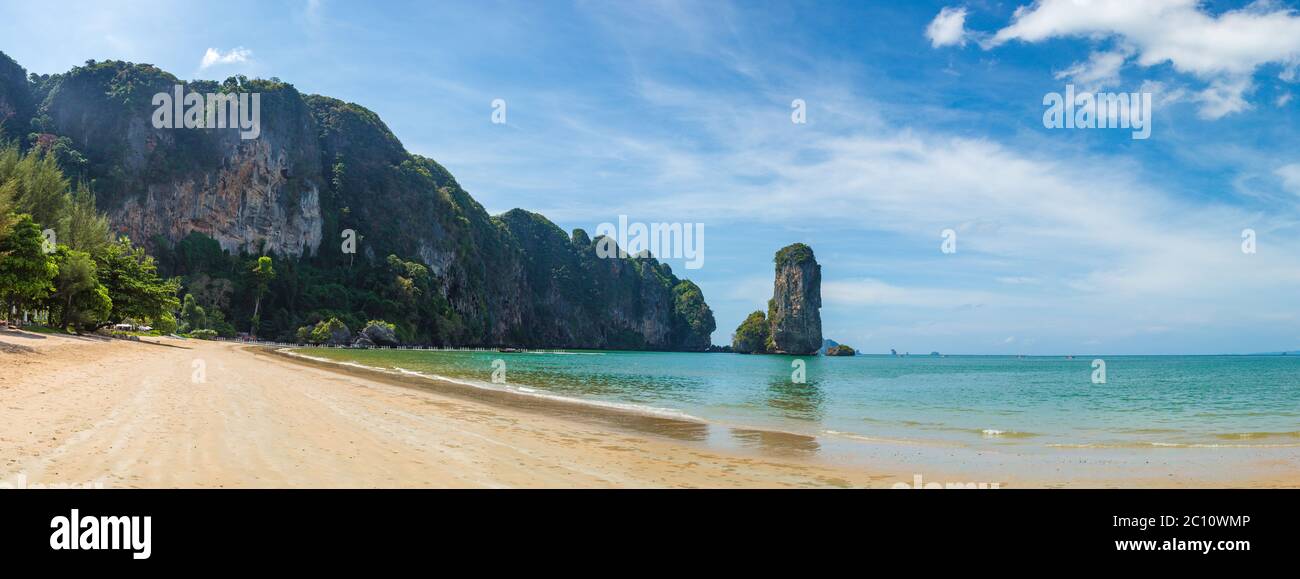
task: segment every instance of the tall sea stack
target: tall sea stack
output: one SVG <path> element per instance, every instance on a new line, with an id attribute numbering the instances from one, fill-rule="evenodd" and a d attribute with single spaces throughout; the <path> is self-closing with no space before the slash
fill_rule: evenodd
<path id="1" fill-rule="evenodd" d="M 800 242 L 781 249 L 775 256 L 775 281 L 773 298 L 769 304 L 770 344 L 769 350 L 774 353 L 798 355 L 811 355 L 817 353 L 823 342 L 820 314 L 821 300 L 820 296 L 821 270 L 810 247 Z"/>
<path id="2" fill-rule="evenodd" d="M 775 278 L 773 298 L 769 302 L 766 316 L 760 311 L 753 312 L 737 329 L 733 339 L 733 350 L 740 353 L 766 353 L 800 355 L 815 355 L 823 344 L 820 315 L 821 301 L 820 297 L 821 271 L 811 248 L 799 242 L 781 249 L 775 256 Z"/>

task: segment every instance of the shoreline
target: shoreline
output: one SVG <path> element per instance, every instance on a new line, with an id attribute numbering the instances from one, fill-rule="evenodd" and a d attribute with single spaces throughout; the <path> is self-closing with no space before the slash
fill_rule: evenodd
<path id="1" fill-rule="evenodd" d="M 1053 449 L 1019 452 L 877 440 L 855 440 L 735 427 L 494 389 L 276 351 L 274 347 L 165 338 L 128 341 L 0 332 L 0 405 L 14 418 L 0 426 L 0 484 L 20 475 L 35 483 L 103 481 L 105 487 L 245 487 L 268 488 L 366 487 L 739 488 L 887 488 L 916 481 L 981 481 L 1001 487 L 1173 488 L 1178 487 L 1300 487 L 1300 462 L 1295 449 Z M 194 381 L 201 366 L 204 380 Z"/>

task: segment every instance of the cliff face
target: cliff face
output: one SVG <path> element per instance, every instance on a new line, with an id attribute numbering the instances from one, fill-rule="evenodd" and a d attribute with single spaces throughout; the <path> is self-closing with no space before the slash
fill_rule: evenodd
<path id="1" fill-rule="evenodd" d="M 774 353 L 801 355 L 816 354 L 823 342 L 820 315 L 821 300 L 820 295 L 821 271 L 812 251 L 806 244 L 793 244 L 782 249 L 776 255 L 776 274 L 773 297 L 769 314 L 771 349 Z"/>
<path id="2" fill-rule="evenodd" d="M 32 96 L 27 87 L 26 71 L 5 54 L 0 53 L 0 138 L 12 138 L 21 137 L 29 123 L 34 108 Z"/>
<path id="3" fill-rule="evenodd" d="M 542 343 L 564 343 L 587 347 L 602 345 L 619 348 L 667 347 L 671 349 L 701 351 L 709 346 L 709 337 L 715 328 L 713 315 L 694 283 L 676 278 L 669 267 L 652 258 L 633 259 L 606 259 L 598 257 L 595 250 L 597 242 L 580 229 L 569 236 L 541 215 L 515 209 L 496 218 L 525 255 L 525 284 L 532 290 L 531 310 L 526 313 L 525 325 L 539 329 Z"/>
<path id="4" fill-rule="evenodd" d="M 219 84 L 205 81 L 185 83 L 152 66 L 109 61 L 78 68 L 50 80 L 33 127 L 37 132 L 66 137 L 86 161 L 82 177 L 93 179 L 101 208 L 108 212 L 119 232 L 150 245 L 158 237 L 175 241 L 196 230 L 217 240 L 223 248 L 232 252 L 262 253 L 296 257 L 316 250 L 322 235 L 319 195 L 323 182 L 314 120 L 297 91 L 287 84 L 270 81 Z M 171 92 L 177 83 L 199 93 L 260 92 L 262 133 L 259 139 L 242 140 L 234 129 L 154 129 L 152 95 Z"/>
<path id="5" fill-rule="evenodd" d="M 175 76 L 149 65 L 113 61 L 94 63 L 29 83 L 18 66 L 0 52 L 0 118 L 8 113 L 23 130 L 7 130 L 10 138 L 37 132 L 39 142 L 67 142 L 72 177 L 91 182 L 101 210 L 107 212 L 115 229 L 155 251 L 171 251 L 195 233 L 211 238 L 233 256 L 268 254 L 328 270 L 330 283 L 354 289 L 365 300 L 349 304 L 343 288 L 291 286 L 271 297 L 266 311 L 281 332 L 313 317 L 299 309 L 352 311 L 358 321 L 395 315 L 399 300 L 423 301 L 399 311 L 420 311 L 425 318 L 400 327 L 407 337 L 422 336 L 444 344 L 704 350 L 709 344 L 715 321 L 697 286 L 674 276 L 668 266 L 651 259 L 600 259 L 593 242 L 580 230 L 571 238 L 542 216 L 517 210 L 492 218 L 438 162 L 408 152 L 375 113 L 357 105 L 322 96 L 301 94 L 292 86 L 275 79 L 180 82 Z M 261 132 L 257 139 L 242 140 L 234 129 L 154 129 L 152 95 L 171 92 L 177 83 L 199 93 L 260 93 Z M 399 298 L 385 295 L 381 281 L 389 255 L 427 266 L 427 287 Z M 356 255 L 343 253 L 344 232 L 356 233 Z M 216 272 L 188 270 L 175 272 L 195 277 Z"/>

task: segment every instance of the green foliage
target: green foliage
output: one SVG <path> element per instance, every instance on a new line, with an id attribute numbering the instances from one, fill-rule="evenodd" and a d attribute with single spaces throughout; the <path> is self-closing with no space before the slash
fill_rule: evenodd
<path id="1" fill-rule="evenodd" d="M 775 329 L 778 325 L 778 316 L 775 299 L 769 299 L 767 314 L 768 332 L 764 344 L 764 349 L 768 352 L 776 352 L 777 348 L 775 342 Z"/>
<path id="2" fill-rule="evenodd" d="M 54 157 L 34 150 L 24 155 L 20 154 L 16 144 L 9 144 L 0 149 L 0 183 L 4 184 L 5 191 L 13 212 L 29 214 L 35 222 L 57 230 L 57 226 L 65 216 L 72 199 L 68 182 Z"/>
<path id="3" fill-rule="evenodd" d="M 777 269 L 781 269 L 789 265 L 799 265 L 811 261 L 815 261 L 815 257 L 812 249 L 804 243 L 795 243 L 781 249 L 775 254 L 774 261 Z"/>
<path id="4" fill-rule="evenodd" d="M 209 329 L 207 315 L 205 309 L 201 306 L 199 306 L 193 294 L 186 294 L 184 297 L 179 320 L 182 331 L 190 331 L 202 329 Z"/>
<path id="5" fill-rule="evenodd" d="M 65 216 L 60 220 L 59 241 L 66 244 L 72 249 L 94 255 L 101 254 L 110 242 L 111 237 L 108 217 L 97 211 L 94 194 L 84 185 L 79 185 L 72 197 Z"/>
<path id="6" fill-rule="evenodd" d="M 207 322 L 208 328 L 216 332 L 220 336 L 226 338 L 231 338 L 235 337 L 237 333 L 233 325 L 226 319 L 225 315 L 221 310 L 215 309 L 207 310 Z"/>
<path id="7" fill-rule="evenodd" d="M 342 344 L 350 335 L 350 331 L 347 325 L 337 318 L 330 318 L 329 320 L 320 322 L 307 334 L 308 342 L 319 345 L 329 343 Z M 341 337 L 344 339 L 335 339 Z"/>
<path id="8" fill-rule="evenodd" d="M 206 340 L 211 340 L 218 335 L 216 331 L 208 329 L 203 329 L 199 330 L 193 330 L 187 335 L 192 338 Z"/>
<path id="9" fill-rule="evenodd" d="M 160 320 L 178 305 L 176 298 L 177 282 L 159 279 L 153 260 L 125 239 L 111 244 L 108 218 L 97 210 L 93 192 L 82 182 L 73 193 L 69 191 L 69 182 L 51 150 L 38 141 L 32 151 L 22 155 L 15 144 L 0 145 L 0 298 L 10 305 L 47 307 L 60 327 L 74 326 L 89 329 L 128 318 Z M 52 254 L 46 254 L 43 226 L 54 231 L 61 243 Z M 15 218 L 12 211 L 21 211 L 25 214 Z"/>
<path id="10" fill-rule="evenodd" d="M 276 275 L 272 265 L 272 259 L 268 256 L 262 256 L 257 259 L 256 265 L 252 268 L 252 274 L 255 281 L 257 290 L 254 311 L 251 320 L 251 334 L 256 336 L 261 325 L 260 308 L 262 298 L 265 294 L 270 283 L 274 279 Z"/>
<path id="11" fill-rule="evenodd" d="M 154 259 L 146 254 L 143 248 L 134 246 L 128 238 L 123 237 L 116 242 L 107 245 L 104 250 L 96 259 L 100 279 L 112 298 L 112 310 L 107 321 L 117 323 L 126 318 L 151 319 L 159 317 L 165 312 L 175 310 L 180 304 L 176 296 L 179 289 L 179 280 L 160 278 Z"/>
<path id="12" fill-rule="evenodd" d="M 704 350 L 711 345 L 709 338 L 716 329 L 716 322 L 712 311 L 704 300 L 702 292 L 696 284 L 688 280 L 682 280 L 673 287 L 675 320 L 679 321 L 677 333 L 679 336 L 678 341 L 685 349 Z"/>
<path id="13" fill-rule="evenodd" d="M 259 293 L 264 293 L 268 285 L 275 277 L 275 272 L 272 266 L 272 260 L 268 255 L 259 257 L 255 266 L 252 271 L 258 285 L 258 289 Z"/>
<path id="14" fill-rule="evenodd" d="M 59 270 L 53 259 L 44 252 L 45 239 L 40 228 L 29 215 L 20 215 L 6 236 L 0 239 L 0 299 L 10 305 L 21 305 L 45 299 L 53 288 L 53 281 Z"/>
<path id="15" fill-rule="evenodd" d="M 155 331 L 161 335 L 166 335 L 175 334 L 178 330 L 178 323 L 176 317 L 170 312 L 165 312 L 158 318 L 152 321 L 152 325 Z"/>
<path id="16" fill-rule="evenodd" d="M 54 280 L 54 290 L 42 304 L 49 309 L 57 327 L 65 328 L 71 325 L 78 328 L 92 329 L 106 320 L 112 308 L 112 302 L 108 290 L 97 279 L 97 267 L 90 254 L 72 249 L 62 244 L 52 256 L 57 268 L 57 274 Z"/>
<path id="17" fill-rule="evenodd" d="M 852 356 L 856 355 L 856 350 L 849 346 L 841 344 L 828 349 L 826 355 L 831 356 Z"/>
<path id="18" fill-rule="evenodd" d="M 770 341 L 768 320 L 762 311 L 755 311 L 748 316 L 737 329 L 733 337 L 732 350 L 738 353 L 764 353 L 769 350 L 767 345 Z"/>

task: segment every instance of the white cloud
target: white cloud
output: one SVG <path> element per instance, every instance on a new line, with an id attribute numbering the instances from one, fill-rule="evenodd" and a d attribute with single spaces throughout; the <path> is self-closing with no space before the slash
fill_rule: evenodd
<path id="1" fill-rule="evenodd" d="M 1204 10 L 1200 0 L 1152 0 L 1144 2 L 1129 0 L 1040 0 L 1034 4 L 1017 8 L 1012 24 L 997 32 L 985 45 L 990 48 L 1014 40 L 1032 43 L 1058 37 L 1080 37 L 1094 39 L 1116 39 L 1136 51 L 1135 63 L 1147 67 L 1168 63 L 1177 71 L 1194 76 L 1210 84 L 1198 97 L 1203 118 L 1217 118 L 1249 108 L 1245 99 L 1252 87 L 1251 76 L 1259 67 L 1270 64 L 1293 67 L 1300 62 L 1300 17 L 1294 10 L 1278 7 L 1270 1 L 1256 2 L 1244 8 L 1213 15 Z"/>
<path id="2" fill-rule="evenodd" d="M 1289 91 L 1278 96 L 1275 101 L 1275 105 L 1280 108 L 1285 106 L 1291 102 L 1293 98 L 1293 94 Z"/>
<path id="3" fill-rule="evenodd" d="M 1300 195 L 1300 163 L 1293 163 L 1278 168 L 1275 173 L 1281 180 L 1285 189 L 1297 195 Z"/>
<path id="4" fill-rule="evenodd" d="M 1161 81 L 1144 80 L 1139 89 L 1139 92 L 1153 94 L 1154 104 L 1161 107 L 1185 101 L 1189 99 L 1189 95 L 1188 90 L 1182 87 L 1170 87 Z"/>
<path id="5" fill-rule="evenodd" d="M 252 55 L 252 51 L 243 47 L 236 47 L 224 53 L 215 48 L 208 48 L 202 58 L 200 65 L 200 71 L 216 65 L 242 63 L 247 62 Z"/>
<path id="6" fill-rule="evenodd" d="M 985 292 L 944 288 L 934 288 L 904 287 L 887 283 L 878 279 L 864 278 L 866 279 L 824 281 L 822 285 L 823 302 L 829 306 L 910 306 L 932 308 L 953 308 L 979 306 L 998 299 L 997 295 Z"/>
<path id="7" fill-rule="evenodd" d="M 1025 276 L 1003 276 L 1005 277 L 1000 277 L 995 280 L 1001 283 L 1011 285 L 1036 285 L 1042 282 L 1038 278 Z"/>
<path id="8" fill-rule="evenodd" d="M 1087 61 L 1078 62 L 1055 75 L 1057 79 L 1067 79 L 1076 84 L 1085 92 L 1096 92 L 1102 89 L 1118 84 L 1120 80 L 1120 72 L 1131 52 L 1123 50 L 1105 51 L 1093 52 Z"/>
<path id="9" fill-rule="evenodd" d="M 1246 94 L 1252 90 L 1253 86 L 1251 80 L 1247 77 L 1228 77 L 1212 81 L 1209 87 L 1196 95 L 1194 99 L 1202 104 L 1198 114 L 1203 118 L 1214 119 L 1249 109 L 1251 106 L 1246 99 Z"/>
<path id="10" fill-rule="evenodd" d="M 960 45 L 964 46 L 967 40 L 967 34 L 965 28 L 965 21 L 968 11 L 964 8 L 944 7 L 928 26 L 925 33 L 934 48 L 953 45 Z"/>

